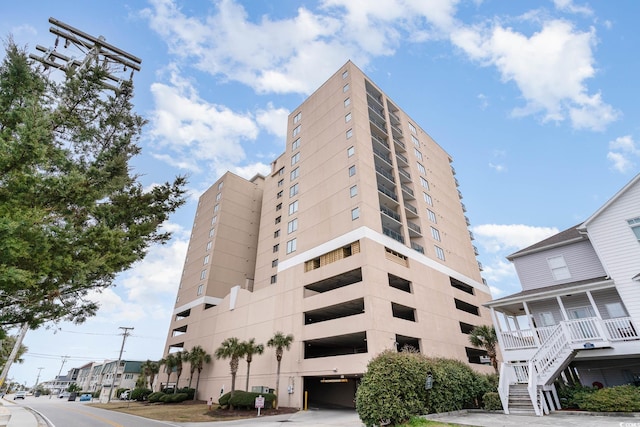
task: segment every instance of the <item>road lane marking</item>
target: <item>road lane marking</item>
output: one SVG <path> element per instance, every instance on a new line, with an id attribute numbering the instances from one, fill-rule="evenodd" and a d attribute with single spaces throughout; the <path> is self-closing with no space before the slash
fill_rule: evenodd
<path id="1" fill-rule="evenodd" d="M 106 423 L 114 427 L 126 427 L 123 425 L 115 422 L 105 418 L 93 414 L 89 412 L 83 411 L 73 408 L 64 408 L 68 410 L 77 412 L 84 415 L 87 415 L 98 420 Z"/>

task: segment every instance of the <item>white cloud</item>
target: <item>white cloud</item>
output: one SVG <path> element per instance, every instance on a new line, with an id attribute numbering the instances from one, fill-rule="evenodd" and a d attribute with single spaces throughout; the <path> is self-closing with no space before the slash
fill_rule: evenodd
<path id="1" fill-rule="evenodd" d="M 626 135 L 609 142 L 609 151 L 607 154 L 607 159 L 611 162 L 614 169 L 622 173 L 625 173 L 635 168 L 634 158 L 640 158 L 640 148 L 630 135 Z"/>
<path id="2" fill-rule="evenodd" d="M 495 164 L 490 162 L 489 165 L 490 168 L 495 170 L 497 172 L 502 172 L 506 171 L 506 166 L 505 166 L 501 164 Z"/>
<path id="3" fill-rule="evenodd" d="M 595 30 L 584 31 L 576 30 L 571 23 L 561 20 L 548 20 L 542 24 L 542 28 L 537 32 L 528 36 L 509 27 L 504 27 L 497 23 L 490 27 L 474 26 L 463 26 L 451 32 L 451 41 L 471 58 L 486 66 L 495 66 L 500 73 L 503 81 L 516 84 L 526 102 L 525 106 L 512 110 L 515 116 L 542 114 L 543 121 L 553 121 L 560 122 L 569 117 L 573 126 L 578 129 L 600 130 L 619 117 L 619 113 L 603 101 L 599 93 L 589 95 L 584 82 L 595 75 L 594 61 L 592 48 L 596 42 Z"/>
<path id="4" fill-rule="evenodd" d="M 258 109 L 256 112 L 256 120 L 259 125 L 270 133 L 283 139 L 283 141 L 286 137 L 287 123 L 289 112 L 286 108 L 275 108 L 272 103 L 268 103 L 266 109 Z"/>
<path id="5" fill-rule="evenodd" d="M 562 11 L 573 13 L 581 14 L 589 16 L 593 14 L 593 11 L 587 6 L 575 5 L 572 0 L 553 0 L 556 8 Z"/>
<path id="6" fill-rule="evenodd" d="M 526 247 L 559 232 L 558 228 L 552 227 L 538 227 L 519 224 L 502 225 L 498 224 L 486 224 L 471 227 L 474 235 L 487 252 L 492 253 L 510 250 L 516 251 Z"/>
<path id="7" fill-rule="evenodd" d="M 266 164 L 257 162 L 252 164 L 241 167 L 232 167 L 232 172 L 246 179 L 249 179 L 253 177 L 257 174 L 262 174 L 260 175 L 267 176 L 271 170 L 271 166 Z"/>

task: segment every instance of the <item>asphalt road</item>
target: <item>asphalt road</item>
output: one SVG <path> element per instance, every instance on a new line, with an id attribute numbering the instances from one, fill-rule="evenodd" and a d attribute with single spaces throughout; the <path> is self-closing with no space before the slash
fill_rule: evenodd
<path id="1" fill-rule="evenodd" d="M 19 405 L 28 406 L 40 413 L 52 424 L 52 427 L 175 427 L 178 425 L 170 423 L 152 420 L 113 411 L 90 407 L 85 404 L 89 402 L 69 401 L 66 399 L 49 399 L 45 396 L 37 397 L 29 396 L 24 401 L 20 400 L 15 401 Z"/>

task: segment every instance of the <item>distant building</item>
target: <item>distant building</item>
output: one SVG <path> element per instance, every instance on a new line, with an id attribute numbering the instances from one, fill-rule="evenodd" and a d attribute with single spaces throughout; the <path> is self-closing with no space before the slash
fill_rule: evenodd
<path id="1" fill-rule="evenodd" d="M 291 349 L 284 354 L 280 382 L 280 404 L 301 407 L 307 390 L 310 404 L 352 407 L 355 391 L 370 359 L 384 350 L 409 346 L 429 356 L 448 357 L 464 361 L 484 373 L 493 371 L 485 362 L 486 352 L 472 347 L 467 335 L 474 326 L 491 323 L 488 310 L 482 305 L 492 299 L 481 272 L 451 157 L 415 122 L 350 61 L 289 115 L 285 152 L 272 162 L 270 174 L 246 180 L 228 171 L 200 197 L 164 353 L 187 350 L 198 344 L 211 354 L 229 337 L 266 344 L 276 331 L 295 336 Z M 229 364 L 219 360 L 205 367 L 200 382 L 200 399 L 230 390 Z M 265 348 L 265 355 L 253 357 L 249 387 L 274 388 L 276 365 L 273 349 Z M 236 388 L 245 388 L 246 364 L 240 363 Z M 178 387 L 195 384 L 186 366 Z M 436 101 L 416 91 L 427 103 Z"/>
<path id="2" fill-rule="evenodd" d="M 560 404 L 554 382 L 560 375 L 566 382 L 592 386 L 604 387 L 626 384 L 640 384 L 640 173 L 584 222 L 510 255 L 508 259 L 513 262 L 522 286 L 522 292 L 492 301 L 486 305 L 491 308 L 504 362 L 501 367 L 500 392 L 505 412 L 533 412 L 540 415 L 559 408 Z"/>

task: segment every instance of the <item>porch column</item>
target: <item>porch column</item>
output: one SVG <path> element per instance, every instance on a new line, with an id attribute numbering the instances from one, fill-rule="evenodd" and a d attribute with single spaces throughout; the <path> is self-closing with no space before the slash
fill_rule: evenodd
<path id="1" fill-rule="evenodd" d="M 494 326 L 496 330 L 496 334 L 500 348 L 501 351 L 505 348 L 503 342 L 503 338 L 501 332 L 501 327 L 496 315 L 494 307 L 491 307 L 490 310 L 491 315 Z"/>
<path id="2" fill-rule="evenodd" d="M 561 312 L 563 316 L 563 320 L 567 321 L 570 320 L 568 315 L 562 302 L 560 296 L 556 296 L 556 299 L 558 303 L 561 310 Z"/>
<path id="3" fill-rule="evenodd" d="M 592 296 L 591 291 L 587 290 L 586 293 L 591 304 L 595 314 L 598 319 L 603 320 L 601 315 L 595 302 Z"/>
<path id="4" fill-rule="evenodd" d="M 527 320 L 533 332 L 533 338 L 535 343 L 538 348 L 541 344 L 537 333 L 537 328 L 534 328 L 534 322 L 532 321 L 532 317 L 530 312 L 528 308 L 528 304 L 524 301 L 522 301 L 525 313 L 527 317 Z"/>

